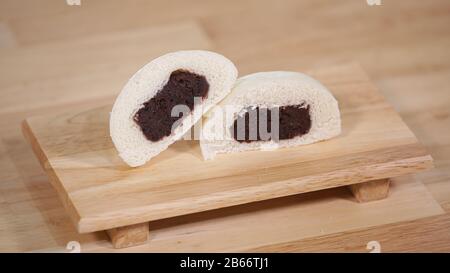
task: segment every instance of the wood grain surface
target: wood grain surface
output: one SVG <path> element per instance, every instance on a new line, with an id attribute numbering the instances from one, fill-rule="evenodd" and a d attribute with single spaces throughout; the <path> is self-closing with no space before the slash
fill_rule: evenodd
<path id="1" fill-rule="evenodd" d="M 150 237 L 146 243 L 126 249 L 114 249 L 108 240 L 98 240 L 82 244 L 82 251 L 91 252 L 205 252 L 222 252 L 265 251 L 265 247 L 269 248 L 273 245 L 283 245 L 279 250 L 270 250 L 282 252 L 288 247 L 283 246 L 294 238 L 298 240 L 314 238 L 390 224 L 441 215 L 443 210 L 421 183 L 413 178 L 409 177 L 394 180 L 389 198 L 381 201 L 375 201 L 362 204 L 355 201 L 349 190 L 345 187 L 331 190 L 325 190 L 247 204 L 233 207 L 155 221 L 149 223 Z M 373 238 L 364 243 L 362 247 L 352 250 L 361 252 L 366 251 L 366 244 L 372 240 L 380 240 L 384 238 Z M 57 247 L 43 251 L 58 251 Z"/>
<path id="2" fill-rule="evenodd" d="M 262 70 L 305 70 L 309 68 L 332 66 L 350 61 L 360 62 L 386 98 L 434 158 L 436 168 L 416 176 L 445 211 L 442 215 L 339 232 L 307 238 L 291 237 L 282 242 L 267 242 L 263 245 L 248 245 L 246 249 L 261 251 L 366 251 L 367 241 L 379 240 L 383 251 L 450 251 L 450 119 L 449 101 L 450 57 L 448 49 L 450 45 L 450 3 L 446 0 L 414 1 L 397 1 L 383 0 L 381 6 L 368 6 L 365 1 L 344 0 L 276 1 L 243 0 L 238 2 L 199 0 L 194 3 L 178 0 L 161 1 L 131 0 L 126 5 L 120 0 L 84 1 L 81 7 L 66 6 L 65 1 L 50 1 L 4 0 L 0 4 L 0 251 L 32 251 L 42 249 L 64 249 L 69 241 L 77 240 L 83 245 L 106 241 L 106 234 L 100 233 L 78 235 L 48 179 L 21 133 L 21 120 L 34 115 L 58 113 L 62 110 L 90 109 L 99 104 L 110 104 L 130 75 L 147 61 L 167 51 L 186 48 L 212 49 L 224 54 L 236 63 L 241 75 Z"/>
<path id="3" fill-rule="evenodd" d="M 147 164 L 138 168 L 129 168 L 119 157 L 109 137 L 109 116 L 111 105 L 80 111 L 75 110 L 49 115 L 28 118 L 24 123 L 24 134 L 29 140 L 43 167 L 48 173 L 78 231 L 82 233 L 104 230 L 197 212 L 312 191 L 415 173 L 432 167 L 432 158 L 390 105 L 385 100 L 358 65 L 351 64 L 320 69 L 308 73 L 326 85 L 339 102 L 342 122 L 342 134 L 336 138 L 314 144 L 268 152 L 252 152 L 222 155 L 211 161 L 203 160 L 197 141 L 179 141 Z"/>

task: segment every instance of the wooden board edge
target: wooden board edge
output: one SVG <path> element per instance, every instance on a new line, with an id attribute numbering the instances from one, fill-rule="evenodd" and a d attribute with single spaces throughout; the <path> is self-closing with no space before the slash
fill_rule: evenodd
<path id="1" fill-rule="evenodd" d="M 241 191 L 250 191 L 253 198 L 244 201 L 238 198 L 229 198 L 225 207 L 220 194 L 216 197 L 217 203 L 210 202 L 207 209 L 200 211 L 205 211 L 235 206 L 255 202 L 321 190 L 345 186 L 370 181 L 374 179 L 378 179 L 391 178 L 415 173 L 433 168 L 433 161 L 431 155 L 424 155 L 397 161 L 392 161 L 381 164 L 377 164 L 366 166 L 362 173 L 370 173 L 370 170 L 376 168 L 387 168 L 384 176 L 378 176 L 375 178 L 363 176 L 351 180 L 345 180 L 343 174 L 340 181 L 332 186 L 327 185 L 316 187 L 306 188 L 294 179 L 283 181 L 278 181 L 268 184 L 264 188 L 258 187 L 250 187 L 236 191 L 235 196 L 240 196 L 246 194 Z M 80 233 L 86 233 L 99 231 L 152 221 L 200 212 L 199 209 L 185 210 L 181 213 L 176 211 L 176 203 L 173 208 L 169 207 L 159 208 L 154 206 L 140 207 L 135 208 L 134 211 L 129 209 L 125 212 L 117 211 L 113 213 L 116 215 L 97 215 L 94 217 L 81 217 L 78 223 L 78 229 Z M 177 202 L 187 202 L 192 203 L 199 202 L 194 198 L 178 200 Z M 394 162 L 396 165 L 395 172 L 389 172 L 389 168 Z M 165 217 L 157 217 L 161 210 L 164 210 Z M 270 188 L 271 196 L 267 197 L 268 188 Z M 132 221 L 129 220 L 135 218 L 137 219 Z M 330 178 L 334 180 L 340 178 Z M 122 217 L 117 215 L 125 215 Z"/>
<path id="2" fill-rule="evenodd" d="M 81 217 L 72 203 L 65 190 L 55 171 L 51 165 L 46 155 L 33 132 L 29 119 L 22 120 L 21 126 L 22 132 L 27 142 L 29 143 L 41 166 L 49 178 L 49 180 L 53 187 L 58 193 L 57 195 L 65 208 L 68 212 L 70 218 L 74 224 L 78 232 L 80 232 L 80 223 Z"/>

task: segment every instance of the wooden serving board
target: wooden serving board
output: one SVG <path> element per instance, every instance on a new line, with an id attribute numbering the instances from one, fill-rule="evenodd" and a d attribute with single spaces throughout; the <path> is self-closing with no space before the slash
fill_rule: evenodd
<path id="1" fill-rule="evenodd" d="M 315 144 L 267 152 L 249 152 L 219 156 L 211 161 L 203 161 L 197 141 L 180 141 L 140 168 L 129 168 L 118 156 L 109 136 L 108 122 L 111 105 L 100 106 L 87 111 L 74 111 L 53 115 L 28 118 L 23 124 L 23 131 L 61 198 L 78 231 L 82 233 L 103 230 L 107 230 L 116 246 L 127 246 L 148 239 L 148 221 L 155 220 L 306 192 L 342 186 L 351 185 L 356 197 L 362 201 L 384 197 L 387 193 L 388 181 L 383 179 L 416 172 L 432 167 L 432 159 L 392 107 L 386 101 L 357 63 L 308 72 L 328 87 L 338 100 L 341 109 L 343 132 L 339 137 Z"/>
<path id="2" fill-rule="evenodd" d="M 69 241 L 78 240 L 81 245 L 81 252 L 233 252 L 274 252 L 298 252 L 324 251 L 329 252 L 369 252 L 366 247 L 368 242 L 375 240 L 381 244 L 381 251 L 384 253 L 395 237 L 404 236 L 406 241 L 417 232 L 428 233 L 428 237 L 437 236 L 425 226 L 418 229 L 409 230 L 409 234 L 405 234 L 405 229 L 399 229 L 398 226 L 415 220 L 443 214 L 443 210 L 419 179 L 411 175 L 392 179 L 389 197 L 383 200 L 364 203 L 355 202 L 350 192 L 343 187 L 301 194 L 257 202 L 149 222 L 151 238 L 147 243 L 124 249 L 113 249 L 105 234 L 100 233 L 77 235 L 71 231 L 66 233 L 56 246 L 43 248 L 33 248 L 37 252 L 68 252 L 66 245 Z M 391 229 L 387 233 L 368 236 L 356 236 L 350 240 L 335 236 L 380 226 L 388 227 L 390 223 Z M 66 223 L 62 223 L 69 230 L 73 229 Z M 395 222 L 397 227 L 391 227 Z"/>

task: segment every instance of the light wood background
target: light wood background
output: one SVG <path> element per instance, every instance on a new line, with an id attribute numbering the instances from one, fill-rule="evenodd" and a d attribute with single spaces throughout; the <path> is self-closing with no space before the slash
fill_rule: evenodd
<path id="1" fill-rule="evenodd" d="M 374 239 L 380 241 L 384 251 L 450 251 L 450 51 L 450 2 L 446 0 L 414 1 L 382 0 L 382 6 L 368 6 L 364 0 L 263 1 L 259 0 L 221 1 L 175 1 L 113 0 L 82 1 L 82 6 L 67 6 L 63 0 L 31 1 L 23 0 L 0 0 L 0 251 L 27 251 L 64 245 L 69 240 L 103 240 L 103 234 L 93 234 L 80 237 L 71 225 L 55 193 L 20 131 L 20 123 L 25 117 L 73 108 L 90 107 L 111 102 L 129 76 L 139 67 L 159 54 L 176 49 L 197 48 L 213 49 L 231 58 L 239 68 L 241 75 L 260 70 L 303 70 L 354 61 L 360 62 L 387 98 L 435 159 L 436 169 L 417 176 L 446 213 L 424 219 L 368 228 L 362 227 L 355 231 L 334 233 L 307 239 L 296 239 L 255 249 L 265 251 L 364 251 L 367 242 Z"/>

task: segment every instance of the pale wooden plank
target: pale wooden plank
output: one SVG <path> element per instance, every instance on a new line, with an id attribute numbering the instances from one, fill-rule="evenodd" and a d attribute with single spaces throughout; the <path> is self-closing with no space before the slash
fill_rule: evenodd
<path id="1" fill-rule="evenodd" d="M 326 190 L 265 201 L 158 221 L 150 222 L 151 239 L 145 244 L 125 249 L 114 249 L 110 242 L 104 241 L 82 243 L 82 252 L 231 252 L 254 251 L 312 251 L 316 249 L 342 251 L 368 252 L 366 245 L 369 241 L 380 240 L 383 246 L 392 242 L 384 238 L 393 238 L 386 234 L 372 237 L 366 236 L 358 239 L 358 245 L 353 245 L 349 242 L 341 242 L 339 234 L 355 232 L 359 235 L 358 230 L 367 229 L 376 230 L 376 227 L 444 214 L 443 210 L 436 202 L 420 181 L 416 181 L 410 177 L 393 180 L 390 198 L 362 204 L 354 202 L 350 192 L 343 188 Z M 334 237 L 322 244 L 315 244 L 313 239 L 327 238 L 327 236 Z M 411 236 L 404 235 L 406 240 L 413 242 L 414 230 L 410 229 Z M 288 242 L 304 242 L 308 243 L 297 243 L 291 246 Z M 48 251 L 56 251 L 59 249 L 48 249 Z"/>
<path id="2" fill-rule="evenodd" d="M 198 24 L 192 21 L 187 21 L 158 27 L 148 27 L 81 39 L 74 41 L 64 41 L 14 49 L 5 49 L 0 52 L 0 66 L 2 97 L 0 101 L 0 114 L 25 111 L 65 104 L 81 103 L 89 99 L 94 100 L 117 95 L 130 77 L 141 67 L 158 56 L 168 52 L 189 48 L 206 49 L 210 47 L 210 41 Z"/>
<path id="3" fill-rule="evenodd" d="M 249 252 L 337 252 L 341 253 L 356 252 L 368 252 L 367 245 L 369 241 L 378 241 L 381 247 L 381 252 L 392 253 L 447 253 L 450 251 L 448 226 L 450 223 L 450 218 L 448 214 L 443 214 L 438 216 L 426 217 L 414 220 L 394 223 L 355 231 L 350 231 L 312 238 L 304 239 L 259 247 L 250 249 Z"/>
<path id="4" fill-rule="evenodd" d="M 96 231 L 135 224 L 153 220 L 299 193 L 413 173 L 431 167 L 431 158 L 407 127 L 369 81 L 363 71 L 356 64 L 328 68 L 311 73 L 328 86 L 340 102 L 344 129 L 342 135 L 335 139 L 312 145 L 269 152 L 255 152 L 220 156 L 212 161 L 202 161 L 196 142 L 180 142 L 172 146 L 154 160 L 140 168 L 128 168 L 118 157 L 109 139 L 108 126 L 109 106 L 91 109 L 80 113 L 72 112 L 55 116 L 31 118 L 24 125 L 24 131 L 37 150 L 38 157 L 50 173 L 57 187 L 62 190 L 63 200 L 72 211 L 68 211 L 80 232 Z M 177 166 L 177 172 L 172 172 L 173 166 Z"/>

